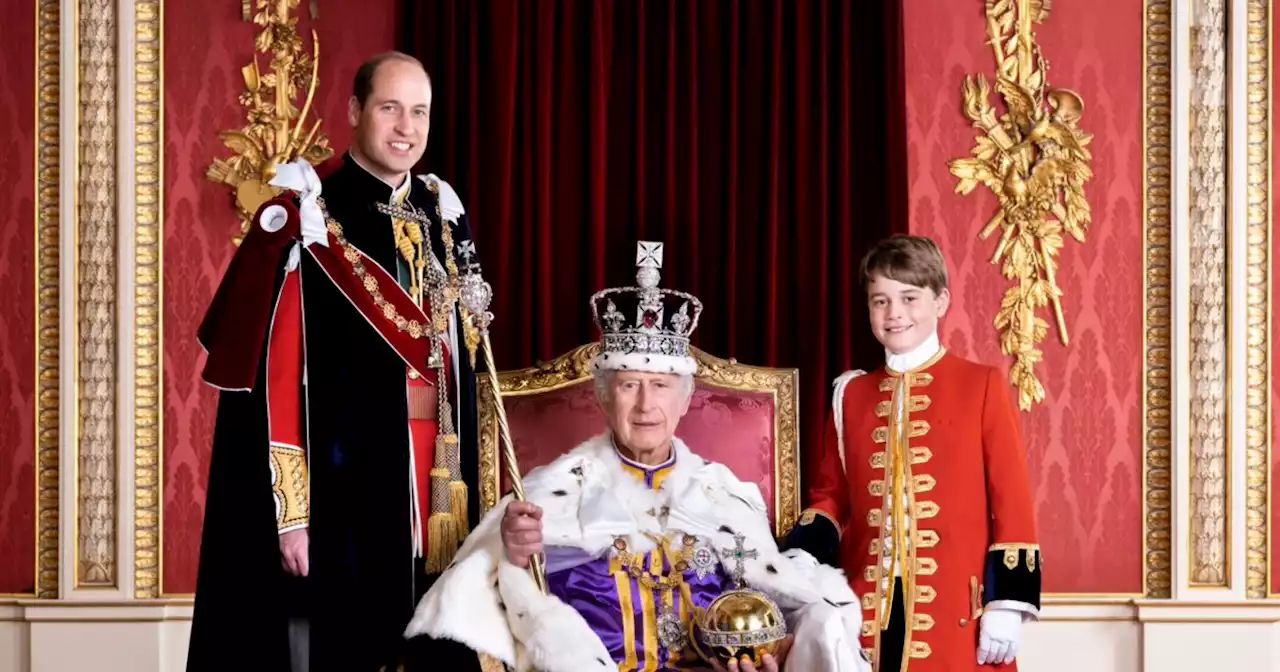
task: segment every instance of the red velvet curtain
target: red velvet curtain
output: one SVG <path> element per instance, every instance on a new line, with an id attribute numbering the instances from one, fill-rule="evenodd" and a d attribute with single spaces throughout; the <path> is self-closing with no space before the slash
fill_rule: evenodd
<path id="1" fill-rule="evenodd" d="M 588 296 L 602 287 L 633 284 L 636 240 L 666 243 L 662 286 L 692 292 L 705 303 L 694 344 L 715 355 L 758 365 L 800 368 L 801 447 L 807 479 L 811 474 L 830 400 L 830 380 L 847 367 L 879 365 L 882 353 L 869 333 L 856 267 L 861 254 L 876 239 L 906 227 L 906 184 L 899 3 L 796 0 L 537 0 L 408 0 L 406 49 L 424 61 L 434 81 L 432 132 L 423 167 L 456 185 L 465 202 L 495 298 L 494 353 L 501 369 L 529 366 L 599 337 L 588 310 Z"/>

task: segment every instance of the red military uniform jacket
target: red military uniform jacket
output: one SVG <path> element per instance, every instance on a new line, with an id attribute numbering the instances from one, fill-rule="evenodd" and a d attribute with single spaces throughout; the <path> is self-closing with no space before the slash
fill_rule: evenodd
<path id="1" fill-rule="evenodd" d="M 1024 449 L 1017 417 L 1002 376 L 996 368 L 971 362 L 941 350 L 926 362 L 904 373 L 887 368 L 849 380 L 839 403 L 842 435 L 837 433 L 834 416 L 828 427 L 821 470 L 810 492 L 811 507 L 805 511 L 797 528 L 831 528 L 814 522 L 829 521 L 839 533 L 839 560 L 863 606 L 863 657 L 879 663 L 882 632 L 890 615 L 896 574 L 902 578 L 906 625 L 902 672 L 950 672 L 992 669 L 977 664 L 980 618 L 985 608 L 1006 607 L 1037 615 L 1040 601 L 1040 558 Z M 994 667 L 1016 670 L 1016 664 Z"/>

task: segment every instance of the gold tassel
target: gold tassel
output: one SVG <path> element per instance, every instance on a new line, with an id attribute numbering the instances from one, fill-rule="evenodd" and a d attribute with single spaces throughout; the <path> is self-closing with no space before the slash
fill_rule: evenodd
<path id="1" fill-rule="evenodd" d="M 431 514 L 428 520 L 428 545 L 426 563 L 427 574 L 437 574 L 443 572 L 451 562 L 466 533 L 462 529 L 465 524 L 460 525 L 460 519 L 455 513 L 455 493 L 449 468 L 437 467 L 431 470 Z M 462 521 L 467 520 L 464 513 Z"/>
<path id="2" fill-rule="evenodd" d="M 459 532 L 460 537 L 464 538 L 469 532 L 469 524 L 467 506 L 468 487 L 464 481 L 454 481 L 449 484 L 450 506 L 452 514 L 455 518 Z"/>
<path id="3" fill-rule="evenodd" d="M 438 574 L 443 572 L 452 560 L 460 541 L 458 526 L 458 520 L 450 513 L 432 513 L 428 522 L 428 550 L 425 570 L 427 574 Z"/>

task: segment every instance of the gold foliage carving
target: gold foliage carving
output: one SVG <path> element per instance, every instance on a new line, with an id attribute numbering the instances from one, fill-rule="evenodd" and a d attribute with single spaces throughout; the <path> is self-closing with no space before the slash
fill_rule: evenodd
<path id="1" fill-rule="evenodd" d="M 982 240 L 1001 230 L 992 261 L 1013 284 L 1006 292 L 993 324 L 1001 333 L 1001 352 L 1016 357 L 1009 376 L 1019 393 L 1019 408 L 1027 410 L 1044 399 L 1045 391 L 1033 369 L 1043 356 L 1037 346 L 1047 334 L 1050 326 L 1036 312 L 1051 305 L 1060 339 L 1065 346 L 1070 341 L 1060 303 L 1062 292 L 1056 282 L 1057 259 L 1067 234 L 1083 244 L 1092 216 L 1083 187 L 1092 176 L 1088 145 L 1093 137 L 1078 128 L 1084 107 L 1081 97 L 1071 90 L 1048 88 L 1046 63 L 1033 39 L 1032 25 L 1048 19 L 1049 0 L 989 0 L 986 4 L 987 32 L 997 65 L 994 88 L 1003 99 L 1007 112 L 999 117 L 989 101 L 992 89 L 985 76 L 966 77 L 963 87 L 965 116 L 981 131 L 971 156 L 950 162 L 951 173 L 959 179 L 955 192 L 968 195 L 981 183 L 999 198 L 1000 209 L 979 234 Z"/>
<path id="2" fill-rule="evenodd" d="M 699 364 L 695 378 L 701 384 L 732 390 L 772 393 L 775 399 L 774 452 L 775 484 L 775 532 L 780 536 L 785 534 L 799 517 L 798 372 L 794 369 L 756 367 L 712 356 L 692 346 L 690 352 Z M 499 373 L 498 378 L 503 399 L 549 392 L 590 380 L 590 362 L 599 351 L 599 342 L 576 348 L 549 361 L 527 369 Z M 500 498 L 500 446 L 497 414 L 488 377 L 478 377 L 481 506 L 484 512 L 496 505 Z"/>
<path id="3" fill-rule="evenodd" d="M 117 331 L 115 326 L 117 265 L 116 240 L 118 230 L 116 137 L 117 65 L 117 4 L 106 0 L 86 0 L 79 4 L 79 108 L 79 206 L 77 210 L 77 288 L 79 430 L 76 471 L 77 521 L 75 585 L 79 587 L 115 587 L 117 579 L 116 528 L 116 388 L 115 384 Z"/>
<path id="4" fill-rule="evenodd" d="M 262 204 L 278 195 L 279 190 L 268 183 L 274 176 L 274 166 L 303 158 L 315 166 L 334 155 L 328 139 L 320 130 L 321 121 L 318 117 L 307 126 L 318 81 L 319 39 L 312 30 L 312 54 L 307 54 L 297 30 L 297 19 L 293 14 L 300 0 L 256 0 L 256 14 L 251 10 L 249 0 L 244 0 L 241 8 L 245 18 L 262 27 L 255 40 L 255 52 L 271 53 L 268 72 L 261 72 L 258 55 L 242 71 L 246 89 L 239 97 L 239 102 L 246 110 L 247 124 L 239 129 L 219 132 L 219 136 L 234 155 L 225 159 L 215 159 L 206 174 L 207 178 L 233 188 L 241 227 L 233 241 L 238 245 L 247 231 L 251 217 Z M 299 108 L 296 97 L 305 90 L 305 98 Z M 314 19 L 314 2 L 310 8 Z"/>
<path id="5" fill-rule="evenodd" d="M 1229 26 L 1227 0 L 1200 0 L 1189 11 L 1190 80 L 1188 113 L 1188 176 L 1187 223 L 1190 259 L 1194 260 L 1188 275 L 1189 340 L 1186 354 L 1190 368 L 1188 437 L 1190 446 L 1190 473 L 1189 574 L 1191 587 L 1229 587 L 1230 555 L 1228 536 L 1232 514 L 1228 491 L 1230 403 L 1229 286 L 1230 191 L 1228 171 L 1229 101 Z"/>

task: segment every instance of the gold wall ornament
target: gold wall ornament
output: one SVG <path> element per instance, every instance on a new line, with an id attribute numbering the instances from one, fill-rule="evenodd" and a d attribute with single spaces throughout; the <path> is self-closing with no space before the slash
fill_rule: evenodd
<path id="1" fill-rule="evenodd" d="M 1056 282 L 1056 258 L 1064 244 L 1064 232 L 1083 244 L 1092 217 L 1083 186 L 1092 177 L 1087 146 L 1093 137 L 1077 127 L 1084 109 L 1082 98 L 1072 90 L 1048 88 L 1046 78 L 1048 67 L 1035 42 L 1031 26 L 1048 18 L 1050 0 L 989 0 L 986 4 L 987 32 L 997 65 L 994 89 L 1002 96 L 1008 112 L 999 116 L 988 100 L 992 90 L 983 74 L 964 78 L 964 114 L 980 131 L 972 156 L 950 162 L 950 172 L 959 179 L 955 192 L 966 195 L 983 183 L 999 198 L 1000 209 L 978 235 L 984 241 L 998 229 L 1003 231 L 990 263 L 1001 265 L 1004 276 L 1016 283 L 1006 291 L 993 325 L 1001 332 L 1001 351 L 1016 358 L 1009 378 L 1019 391 L 1019 406 L 1023 411 L 1044 400 L 1045 392 L 1033 369 L 1043 356 L 1037 345 L 1048 334 L 1048 323 L 1036 315 L 1038 310 L 1052 306 L 1061 343 L 1070 342 L 1060 302 L 1062 292 Z"/>
<path id="2" fill-rule="evenodd" d="M 312 55 L 306 54 L 293 14 L 301 0 L 256 0 L 257 13 L 250 16 L 250 0 L 242 0 L 243 17 L 262 27 L 255 40 L 255 51 L 271 53 L 270 71 L 262 74 L 256 53 L 252 63 L 242 68 L 246 89 L 239 96 L 239 103 L 246 108 L 247 124 L 239 130 L 221 131 L 218 136 L 235 155 L 226 159 L 215 159 L 206 174 L 207 179 L 233 187 L 241 228 L 232 241 L 238 246 L 247 231 L 253 215 L 262 204 L 279 194 L 279 190 L 268 183 L 274 176 L 274 166 L 303 158 L 315 166 L 334 155 L 327 137 L 319 131 L 321 120 L 318 116 L 303 135 L 318 83 L 319 39 L 312 30 Z M 305 88 L 306 94 L 300 109 L 296 104 L 297 94 Z M 312 1 L 311 12 L 314 19 L 317 9 Z"/>

